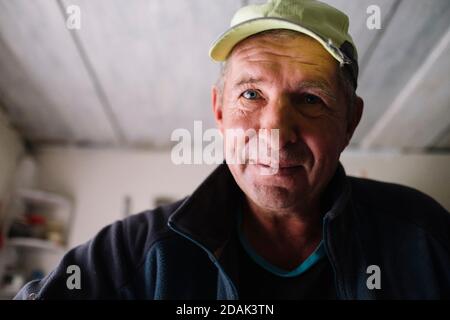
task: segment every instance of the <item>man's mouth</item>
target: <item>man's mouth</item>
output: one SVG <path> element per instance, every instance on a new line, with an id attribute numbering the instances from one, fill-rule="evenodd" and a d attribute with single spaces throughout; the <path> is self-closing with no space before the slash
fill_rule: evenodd
<path id="1" fill-rule="evenodd" d="M 292 168 L 302 167 L 302 164 L 294 163 L 282 163 L 284 162 L 278 163 L 268 163 L 258 162 L 257 165 L 268 168 L 289 169 Z"/>
<path id="2" fill-rule="evenodd" d="M 257 163 L 257 166 L 261 169 L 261 173 L 264 175 L 272 175 L 287 176 L 296 174 L 299 170 L 303 168 L 303 165 L 296 163 L 274 163 L 270 164 L 262 163 Z"/>

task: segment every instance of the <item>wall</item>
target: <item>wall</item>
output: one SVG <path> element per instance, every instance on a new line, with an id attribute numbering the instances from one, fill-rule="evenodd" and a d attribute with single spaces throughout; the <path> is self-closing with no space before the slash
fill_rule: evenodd
<path id="1" fill-rule="evenodd" d="M 69 247 L 86 241 L 94 235 L 104 226 L 114 221 L 125 217 L 125 198 L 128 194 L 131 199 L 130 212 L 135 213 L 154 207 L 154 198 L 160 196 L 169 196 L 176 200 L 188 195 L 216 166 L 188 165 L 173 165 L 170 159 L 170 153 L 164 152 L 152 152 L 117 150 L 96 150 L 69 148 L 44 148 L 37 154 L 38 172 L 38 184 L 44 189 L 61 192 L 72 196 L 75 204 L 73 231 L 69 238 Z"/>
<path id="2" fill-rule="evenodd" d="M 21 139 L 17 132 L 11 126 L 6 116 L 0 109 L 0 201 L 3 200 L 10 190 L 12 184 L 18 161 L 24 153 L 24 150 Z"/>
<path id="3" fill-rule="evenodd" d="M 108 150 L 96 150 L 67 148 L 43 148 L 37 155 L 40 186 L 50 190 L 64 192 L 72 195 L 76 203 L 74 225 L 69 245 L 71 246 L 84 242 L 93 236 L 105 225 L 124 217 L 124 196 L 130 195 L 132 202 L 131 212 L 135 213 L 153 207 L 153 197 L 166 195 L 177 199 L 191 193 L 198 184 L 213 170 L 214 166 L 198 165 L 172 165 L 169 152 L 155 152 Z M 349 174 L 405 184 L 416 188 L 431 195 L 450 210 L 450 191 L 447 184 L 450 179 L 450 155 L 418 155 L 378 154 L 347 152 L 342 157 L 343 164 Z"/>
<path id="4" fill-rule="evenodd" d="M 450 154 L 410 154 L 404 155 L 397 153 L 375 153 L 353 152 L 344 152 L 341 158 L 342 162 L 346 169 L 347 174 L 357 176 L 367 177 L 372 179 L 397 183 L 410 186 L 428 194 L 443 205 L 448 210 L 450 210 Z"/>
<path id="5" fill-rule="evenodd" d="M 24 153 L 24 149 L 20 137 L 15 130 L 11 126 L 5 114 L 4 114 L 0 108 L 0 238 L 0 277 L 1 279 L 6 265 L 5 252 L 3 244 L 3 224 L 5 216 L 5 210 L 7 197 L 9 196 L 15 175 L 18 160 L 21 158 Z"/>

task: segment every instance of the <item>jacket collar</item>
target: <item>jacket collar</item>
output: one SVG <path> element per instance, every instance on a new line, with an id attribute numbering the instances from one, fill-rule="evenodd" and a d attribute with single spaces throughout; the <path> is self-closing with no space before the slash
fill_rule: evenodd
<path id="1" fill-rule="evenodd" d="M 340 162 L 339 162 L 334 175 L 330 181 L 326 189 L 324 197 L 324 201 L 327 201 L 328 206 L 324 214 L 324 218 L 332 220 L 338 216 L 343 214 L 347 212 L 346 209 L 351 196 L 351 192 L 350 183 L 346 174 L 345 170 Z"/>
<path id="2" fill-rule="evenodd" d="M 242 192 L 237 185 L 226 164 L 224 163 L 217 167 L 169 218 L 169 226 L 176 231 L 181 233 L 206 249 L 217 258 L 229 239 L 234 225 L 235 214 L 242 196 Z"/>
<path id="3" fill-rule="evenodd" d="M 171 228 L 187 237 L 205 249 L 217 259 L 220 257 L 223 249 L 231 237 L 236 225 L 236 213 L 240 202 L 243 198 L 243 193 L 239 188 L 229 170 L 227 165 L 223 163 L 216 168 L 170 217 L 168 223 Z M 343 166 L 339 163 L 335 173 L 328 186 L 326 191 L 325 198 L 328 203 L 327 210 L 325 214 L 326 219 L 331 220 L 345 211 L 346 206 L 350 195 L 350 189 L 348 180 Z"/>

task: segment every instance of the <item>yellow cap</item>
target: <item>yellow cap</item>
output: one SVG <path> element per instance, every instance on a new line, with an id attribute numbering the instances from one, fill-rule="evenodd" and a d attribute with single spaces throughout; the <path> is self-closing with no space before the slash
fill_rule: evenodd
<path id="1" fill-rule="evenodd" d="M 266 3 L 259 5 L 250 5 L 240 8 L 233 17 L 230 28 L 219 37 L 212 45 L 209 52 L 210 57 L 217 62 L 225 61 L 236 44 L 252 35 L 268 30 L 279 29 L 286 29 L 296 31 L 307 35 L 318 41 L 342 66 L 346 64 L 352 76 L 356 87 L 358 73 L 357 56 L 357 51 L 352 39 L 348 32 L 349 20 L 346 14 L 324 3 L 314 0 L 270 0 Z"/>

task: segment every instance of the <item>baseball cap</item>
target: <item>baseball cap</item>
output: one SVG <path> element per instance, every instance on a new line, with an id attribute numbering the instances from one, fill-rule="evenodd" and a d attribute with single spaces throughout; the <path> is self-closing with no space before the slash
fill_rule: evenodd
<path id="1" fill-rule="evenodd" d="M 253 35 L 264 31 L 276 29 L 286 29 L 296 31 L 308 35 L 320 43 L 349 73 L 356 89 L 358 75 L 357 50 L 352 38 L 348 32 L 349 20 L 346 14 L 331 6 L 322 2 L 314 0 L 270 0 L 266 3 L 245 6 L 239 9 L 232 18 L 230 28 L 221 35 L 211 46 L 209 54 L 213 60 L 218 62 L 226 60 L 236 44 Z"/>

